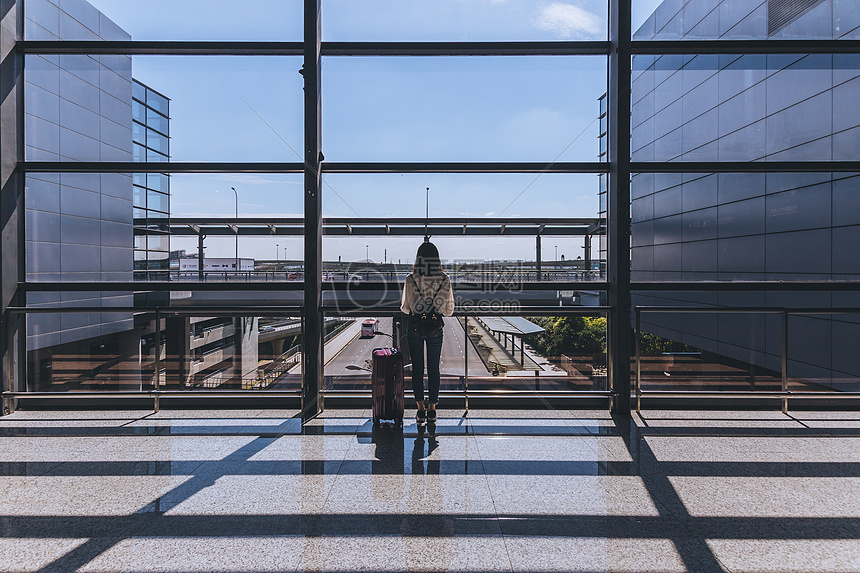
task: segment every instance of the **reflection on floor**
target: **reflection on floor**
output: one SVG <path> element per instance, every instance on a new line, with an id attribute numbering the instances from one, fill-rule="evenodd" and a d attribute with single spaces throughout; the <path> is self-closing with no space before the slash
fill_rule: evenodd
<path id="1" fill-rule="evenodd" d="M 0 571 L 208 571 L 229 573 L 291 571 L 859 571 L 860 563 L 860 413 L 699 412 L 648 412 L 625 423 L 599 411 L 502 411 L 442 412 L 436 440 L 419 436 L 413 423 L 402 433 L 372 431 L 368 411 L 331 411 L 303 426 L 292 411 L 70 412 L 19 412 L 0 419 Z"/>

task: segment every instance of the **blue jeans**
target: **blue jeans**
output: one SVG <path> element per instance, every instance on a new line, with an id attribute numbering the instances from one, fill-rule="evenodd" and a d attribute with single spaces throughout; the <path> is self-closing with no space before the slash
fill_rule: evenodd
<path id="1" fill-rule="evenodd" d="M 429 399 L 429 403 L 434 404 L 438 403 L 440 383 L 440 364 L 443 338 L 441 335 L 436 337 L 422 337 L 412 332 L 407 325 L 407 342 L 409 347 L 412 363 L 412 384 L 415 401 L 424 402 L 424 347 L 426 342 L 427 354 L 427 376 Z"/>

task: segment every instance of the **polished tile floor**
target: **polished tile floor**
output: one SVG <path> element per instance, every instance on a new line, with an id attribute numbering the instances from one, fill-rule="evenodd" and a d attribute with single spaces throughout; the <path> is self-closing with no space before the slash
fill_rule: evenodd
<path id="1" fill-rule="evenodd" d="M 601 411 L 501 411 L 443 412 L 437 439 L 419 438 L 412 424 L 401 433 L 371 430 L 368 411 L 333 410 L 303 426 L 294 411 L 202 411 L 18 412 L 0 419 L 0 571 L 172 572 L 387 571 L 657 571 L 860 571 L 860 413 L 697 412 L 649 411 L 624 423 Z"/>

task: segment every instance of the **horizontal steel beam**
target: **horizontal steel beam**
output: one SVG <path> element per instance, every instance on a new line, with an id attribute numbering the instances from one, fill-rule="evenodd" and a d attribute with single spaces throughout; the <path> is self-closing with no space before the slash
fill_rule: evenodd
<path id="1" fill-rule="evenodd" d="M 432 217 L 428 218 L 414 217 L 372 218 L 344 217 L 329 217 L 323 219 L 323 225 L 335 225 L 370 226 L 408 224 L 420 224 L 459 225 L 466 224 L 470 226 L 495 225 L 519 225 L 570 226 L 574 225 L 583 226 L 600 224 L 602 219 L 593 217 L 585 218 L 540 218 L 536 217 L 508 218 L 480 217 L 475 218 L 463 217 Z M 210 224 L 233 225 L 288 225 L 303 226 L 304 220 L 298 217 L 281 218 L 253 217 L 171 217 L 170 223 L 180 225 L 203 225 Z M 135 219 L 134 224 L 143 224 L 148 219 Z"/>
<path id="2" fill-rule="evenodd" d="M 99 54 L 134 55 L 236 56 L 301 56 L 303 52 L 303 42 L 215 41 L 113 41 L 91 40 L 27 40 L 18 42 L 15 47 L 25 54 L 82 54 L 95 55 Z"/>
<path id="3" fill-rule="evenodd" d="M 259 395 L 274 397 L 291 397 L 299 395 L 299 391 L 252 390 L 240 391 L 194 390 L 145 390 L 139 391 L 72 392 L 2 392 L 2 398 L 23 397 L 42 399 L 53 398 L 106 398 L 153 397 L 157 395 L 168 398 L 222 397 L 241 398 Z M 771 391 L 749 392 L 727 391 L 643 391 L 639 394 L 643 397 L 683 398 L 707 397 L 712 398 L 792 398 L 860 399 L 860 392 L 823 391 L 819 392 L 787 392 Z M 590 390 L 581 391 L 565 390 L 540 392 L 516 390 L 469 390 L 468 396 L 533 397 L 537 395 L 574 397 L 581 396 L 609 396 L 614 394 L 610 391 Z M 351 394 L 366 396 L 370 394 L 370 389 L 364 392 L 352 390 L 329 390 L 324 393 L 334 396 L 345 396 Z M 440 390 L 440 395 L 450 397 L 465 396 L 464 392 Z"/>
<path id="4" fill-rule="evenodd" d="M 47 173 L 199 173 L 233 173 L 302 174 L 304 170 L 304 164 L 296 162 L 288 163 L 222 162 L 78 162 L 71 161 L 51 162 L 25 162 L 18 163 L 18 169 L 24 172 Z"/>
<path id="5" fill-rule="evenodd" d="M 300 317 L 303 309 L 301 306 L 246 306 L 234 305 L 226 308 L 222 306 L 175 306 L 142 305 L 138 306 L 106 307 L 81 306 L 77 307 L 71 307 L 67 306 L 56 308 L 42 306 L 34 307 L 10 307 L 9 312 L 13 314 L 54 314 L 97 313 L 108 314 L 119 313 L 152 314 L 159 312 L 165 316 L 254 316 Z"/>
<path id="6" fill-rule="evenodd" d="M 610 55 L 611 45 L 609 41 L 528 41 L 434 42 L 321 42 L 322 56 L 543 56 Z M 16 43 L 16 49 L 25 54 L 81 54 L 235 56 L 302 56 L 303 42 L 277 41 L 111 41 L 81 40 L 75 41 L 27 40 Z M 860 53 L 860 40 L 804 39 L 781 40 L 767 39 L 756 40 L 690 39 L 684 40 L 632 40 L 630 53 L 638 55 L 685 54 L 803 54 L 814 53 L 843 54 Z"/>
<path id="7" fill-rule="evenodd" d="M 744 292 L 751 291 L 818 291 L 825 292 L 860 291 L 860 282 L 842 281 L 741 281 L 737 282 L 725 281 L 704 281 L 700 282 L 632 282 L 631 291 L 653 291 L 657 292 L 664 291 Z"/>
<path id="8" fill-rule="evenodd" d="M 207 316 L 230 317 L 253 316 L 276 316 L 297 317 L 301 315 L 301 308 L 273 306 L 265 307 L 246 307 L 234 304 L 224 307 L 200 306 L 167 307 L 163 306 L 117 307 L 110 308 L 85 306 L 77 307 L 64 306 L 56 308 L 40 307 L 10 307 L 9 312 L 13 314 L 39 314 L 114 313 L 154 314 L 158 312 L 163 316 Z M 519 306 L 511 308 L 491 308 L 455 306 L 454 316 L 472 317 L 477 316 L 554 316 L 606 314 L 611 311 L 609 307 L 595 306 L 584 307 L 576 306 Z M 323 305 L 323 312 L 330 317 L 369 316 L 395 316 L 402 314 L 397 300 L 390 305 L 364 306 Z"/>
<path id="9" fill-rule="evenodd" d="M 285 291 L 302 290 L 302 281 L 248 281 L 236 280 L 223 282 L 195 282 L 187 281 L 165 282 L 23 282 L 18 284 L 21 289 L 31 292 L 111 291 L 115 292 L 176 291 L 194 291 L 281 290 Z M 860 291 L 860 282 L 788 282 L 773 281 L 769 282 L 713 282 L 691 283 L 654 283 L 632 282 L 632 290 L 643 292 L 687 291 L 722 292 L 776 291 L 810 291 L 831 292 Z M 521 281 L 512 276 L 508 282 L 454 283 L 455 290 L 480 288 L 495 290 L 515 288 L 525 290 L 606 290 L 607 284 L 603 282 Z M 338 281 L 324 281 L 322 289 L 327 290 L 383 290 L 402 285 L 398 282 L 364 282 L 357 284 Z"/>
<path id="10" fill-rule="evenodd" d="M 228 398 L 244 398 L 259 395 L 264 395 L 268 397 L 296 397 L 300 396 L 300 391 L 248 390 L 239 392 L 235 391 L 200 390 L 143 391 L 70 392 L 3 392 L 2 397 L 10 398 L 15 397 L 25 397 L 29 399 L 49 399 L 64 398 L 86 399 L 101 398 L 105 399 L 120 398 L 151 398 L 157 396 L 165 398 L 205 398 L 209 397 Z"/>
<path id="11" fill-rule="evenodd" d="M 326 162 L 320 167 L 324 174 L 344 173 L 367 174 L 402 173 L 588 173 L 609 173 L 609 164 L 605 162 Z"/>
<path id="12" fill-rule="evenodd" d="M 639 394 L 643 398 L 699 398 L 718 399 L 722 398 L 741 399 L 761 399 L 798 398 L 807 399 L 811 398 L 828 399 L 860 399 L 860 393 L 831 391 L 797 393 L 793 392 L 764 391 L 758 392 L 714 391 L 643 391 Z"/>
<path id="13" fill-rule="evenodd" d="M 807 172 L 860 172 L 860 161 L 792 161 L 730 162 L 701 162 L 672 161 L 668 162 L 631 162 L 630 166 L 632 174 L 641 173 L 784 173 Z"/>
<path id="14" fill-rule="evenodd" d="M 323 236 L 426 236 L 500 236 L 502 233 L 499 227 L 448 227 L 430 226 L 426 228 L 422 226 L 408 227 L 394 225 L 377 227 L 367 226 L 349 226 L 344 225 L 323 227 Z M 583 236 L 590 233 L 586 227 L 548 227 L 543 230 L 533 227 L 514 227 L 507 226 L 503 234 L 507 236 L 534 236 L 539 234 L 550 236 Z M 196 236 L 200 234 L 207 236 L 235 236 L 237 232 L 227 226 L 200 226 L 197 230 L 186 226 L 170 224 L 170 236 Z M 242 236 L 304 236 L 304 230 L 300 227 L 276 227 L 273 231 L 266 227 L 238 227 L 238 234 Z M 135 233 L 141 235 L 152 234 L 144 230 L 139 230 Z"/>
<path id="15" fill-rule="evenodd" d="M 747 314 L 755 313 L 766 314 L 810 315 L 831 314 L 860 314 L 860 307 L 832 307 L 824 308 L 800 307 L 796 308 L 778 307 L 766 307 L 762 306 L 756 307 L 694 307 L 686 306 L 682 307 L 670 306 L 636 306 L 635 309 L 643 314 L 656 313 L 676 313 L 680 314 L 689 313 L 717 313 L 730 314 L 734 313 Z"/>
<path id="16" fill-rule="evenodd" d="M 321 42 L 321 52 L 323 56 L 546 56 L 609 55 L 610 45 L 609 41 L 520 41 L 444 42 Z M 302 56 L 303 42 L 261 41 L 245 42 L 225 41 L 62 41 L 28 40 L 18 42 L 16 48 L 25 54 L 69 54 L 168 55 L 223 56 Z"/>
<path id="17" fill-rule="evenodd" d="M 208 282 L 174 281 L 170 282 L 27 282 L 19 283 L 19 288 L 26 292 L 188 292 L 283 291 L 303 291 L 303 281 L 244 281 L 240 280 L 219 282 L 214 281 Z M 608 290 L 608 284 L 604 282 L 534 281 L 521 281 L 515 276 L 504 282 L 500 281 L 492 282 L 455 281 L 453 285 L 455 291 L 474 292 L 503 292 L 568 290 L 603 291 Z M 397 280 L 389 281 L 365 281 L 357 282 L 335 281 L 322 281 L 322 291 L 383 291 L 402 288 L 402 283 Z M 99 312 L 116 312 L 109 307 L 104 307 Z"/>
<path id="18" fill-rule="evenodd" d="M 323 56 L 542 56 L 609 55 L 611 46 L 608 41 L 485 41 L 481 42 L 322 42 L 321 49 Z"/>
<path id="19" fill-rule="evenodd" d="M 538 173 L 569 174 L 584 173 L 595 174 L 608 173 L 609 163 L 595 162 L 387 162 L 357 163 L 323 163 L 320 168 L 324 174 L 383 174 L 416 173 L 487 174 Z M 300 163 L 256 162 L 76 162 L 70 161 L 54 162 L 26 161 L 17 165 L 22 172 L 41 173 L 240 173 L 295 174 L 303 173 L 304 166 Z M 631 162 L 631 173 L 750 173 L 815 172 L 860 172 L 860 161 L 732 162 L 698 162 L 673 161 L 669 162 Z"/>
<path id="20" fill-rule="evenodd" d="M 461 317 L 492 316 L 519 316 L 523 317 L 542 316 L 602 315 L 611 312 L 610 307 L 598 306 L 521 306 L 515 308 L 467 307 L 455 307 L 454 316 Z M 324 314 L 331 316 L 347 316 L 364 317 L 371 315 L 375 317 L 387 317 L 402 314 L 400 309 L 399 302 L 395 301 L 392 305 L 367 307 L 346 307 L 342 305 L 323 305 L 322 310 Z"/>
<path id="21" fill-rule="evenodd" d="M 631 51 L 633 55 L 692 54 L 807 54 L 811 53 L 824 54 L 845 54 L 860 53 L 860 40 L 804 40 L 800 39 L 784 40 L 765 39 L 757 40 L 728 40 L 717 39 L 713 40 L 635 40 L 631 42 Z"/>

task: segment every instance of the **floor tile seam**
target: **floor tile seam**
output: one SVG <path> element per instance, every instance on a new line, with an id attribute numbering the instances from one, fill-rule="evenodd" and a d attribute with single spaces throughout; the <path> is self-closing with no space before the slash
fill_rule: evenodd
<path id="1" fill-rule="evenodd" d="M 573 419 L 566 419 L 561 416 L 560 411 L 547 402 L 545 401 L 546 406 L 565 427 L 572 432 L 573 432 L 573 426 L 568 422 Z M 570 436 L 539 436 L 541 435 L 523 436 L 524 437 L 544 437 L 551 438 L 555 437 L 560 438 L 583 438 L 587 437 L 591 438 L 598 437 L 603 437 L 593 433 L 590 429 L 586 429 L 587 435 L 572 433 Z M 480 435 L 475 432 L 473 418 L 468 417 L 472 434 L 476 436 Z M 599 447 L 588 446 L 597 454 Z M 516 420 L 526 420 L 530 418 L 520 417 L 512 419 Z"/>
<path id="2" fill-rule="evenodd" d="M 341 472 L 349 456 L 350 452 L 357 443 L 358 445 L 357 437 L 355 437 L 344 451 L 341 458 L 338 463 L 337 470 L 335 473 L 330 485 L 325 493 L 321 509 L 324 512 L 327 505 L 328 505 L 330 497 L 335 487 L 338 480 L 341 476 Z"/>
<path id="3" fill-rule="evenodd" d="M 492 491 L 484 464 L 484 459 L 476 436 L 472 436 L 475 441 L 475 448 L 478 455 L 478 459 L 481 464 L 482 473 L 487 488 L 487 492 L 490 498 L 496 523 L 503 543 L 508 561 L 510 571 L 513 572 L 513 561 L 511 556 L 511 552 L 508 546 L 506 537 L 503 530 L 495 498 Z"/>
<path id="4" fill-rule="evenodd" d="M 344 450 L 343 457 L 340 461 L 330 485 L 325 493 L 320 509 L 320 513 L 307 516 L 315 521 L 311 529 L 313 539 L 321 537 L 319 530 L 321 519 L 321 515 L 325 515 L 326 508 L 329 502 L 330 497 L 341 474 L 341 471 L 352 447 L 358 443 L 357 438 L 358 429 L 362 425 L 356 425 L 355 432 L 356 437 L 351 441 L 349 446 Z M 297 560 L 295 568 L 293 570 L 294 573 L 299 573 L 299 569 L 302 565 L 304 561 L 303 557 L 299 556 Z"/>

